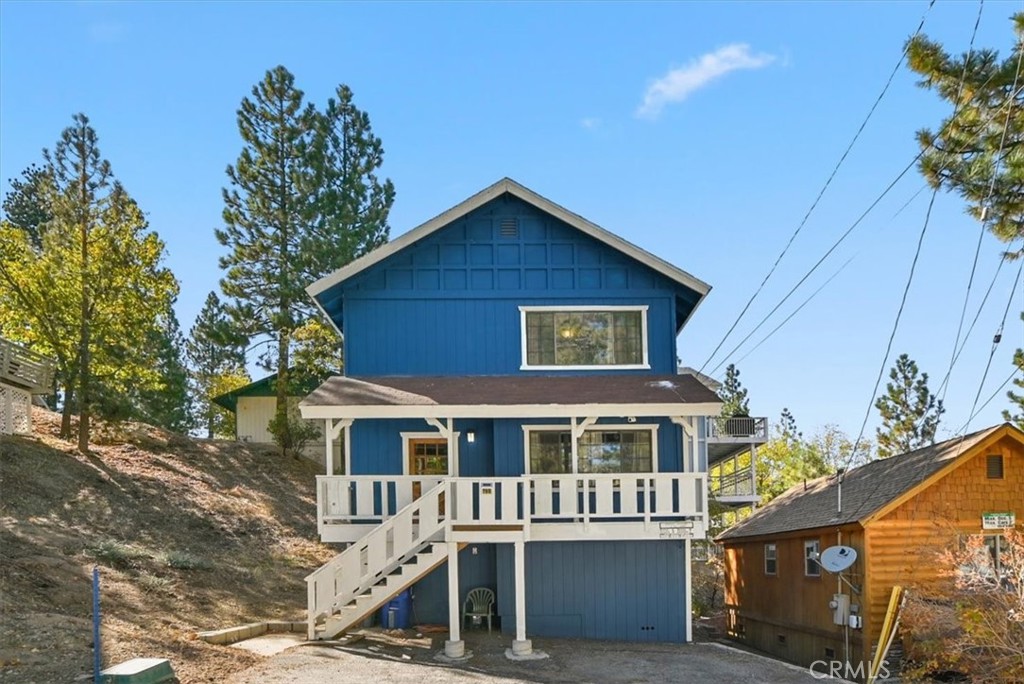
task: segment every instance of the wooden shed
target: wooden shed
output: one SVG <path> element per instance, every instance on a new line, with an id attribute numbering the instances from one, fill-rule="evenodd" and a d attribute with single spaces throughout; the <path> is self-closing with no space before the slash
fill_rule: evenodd
<path id="1" fill-rule="evenodd" d="M 729 636 L 753 647 L 802 666 L 814 665 L 824 672 L 822 661 L 850 662 L 853 670 L 873 656 L 893 585 L 916 586 L 936 580 L 939 570 L 934 555 L 966 535 L 983 535 L 998 560 L 1002 527 L 1022 527 L 1019 516 L 1024 512 L 1024 433 L 1008 423 L 852 469 L 841 479 L 832 475 L 797 485 L 716 538 L 724 546 L 725 590 Z M 855 548 L 858 560 L 839 577 L 823 570 L 817 558 L 821 551 L 836 544 Z M 855 623 L 836 624 L 835 595 L 845 596 Z"/>

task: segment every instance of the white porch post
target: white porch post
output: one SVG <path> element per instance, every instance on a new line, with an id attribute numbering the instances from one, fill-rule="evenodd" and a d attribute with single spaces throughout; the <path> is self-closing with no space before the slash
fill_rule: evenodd
<path id="1" fill-rule="evenodd" d="M 326 419 L 325 430 L 325 471 L 328 476 L 333 475 L 333 445 L 335 440 L 338 439 L 344 429 L 344 446 L 345 452 L 344 475 L 351 475 L 350 450 L 350 428 L 354 420 L 350 417 L 336 420 Z"/>
<path id="2" fill-rule="evenodd" d="M 458 549 L 458 542 L 448 542 L 448 574 L 449 616 L 450 628 L 449 639 L 445 643 L 444 655 L 450 658 L 463 658 L 465 654 L 465 643 L 461 639 L 461 608 L 459 600 Z"/>
<path id="3" fill-rule="evenodd" d="M 685 626 L 685 641 L 690 644 L 693 640 L 692 627 L 693 618 L 692 613 L 692 577 L 693 567 L 691 549 L 691 541 L 688 537 L 685 541 L 684 552 L 686 556 L 685 579 L 685 608 L 684 612 Z"/>
<path id="4" fill-rule="evenodd" d="M 514 543 L 515 606 L 516 620 L 516 637 L 512 645 L 512 655 L 527 655 L 532 653 L 532 642 L 526 638 L 526 613 L 525 574 L 525 542 L 518 541 Z"/>
<path id="5" fill-rule="evenodd" d="M 332 420 L 326 418 L 325 423 L 325 474 L 328 476 L 333 476 L 333 446 L 334 440 Z"/>

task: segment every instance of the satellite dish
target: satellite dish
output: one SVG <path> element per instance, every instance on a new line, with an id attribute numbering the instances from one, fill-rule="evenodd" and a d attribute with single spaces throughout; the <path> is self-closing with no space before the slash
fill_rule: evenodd
<path id="1" fill-rule="evenodd" d="M 854 548 L 846 546 L 835 546 L 827 548 L 821 552 L 819 560 L 820 565 L 826 570 L 831 573 L 839 573 L 849 568 L 857 560 L 857 553 Z"/>

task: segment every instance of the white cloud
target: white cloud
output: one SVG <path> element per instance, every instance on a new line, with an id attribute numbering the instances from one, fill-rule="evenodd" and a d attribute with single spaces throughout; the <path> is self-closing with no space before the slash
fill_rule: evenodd
<path id="1" fill-rule="evenodd" d="M 596 130 L 601 126 L 602 122 L 600 118 L 594 117 L 586 117 L 580 120 L 580 124 L 584 129 L 591 130 Z"/>
<path id="2" fill-rule="evenodd" d="M 728 45 L 694 59 L 687 65 L 669 70 L 666 74 L 650 84 L 644 94 L 643 102 L 636 111 L 637 117 L 655 119 L 667 104 L 685 100 L 692 93 L 735 70 L 764 68 L 776 59 L 774 55 L 764 53 L 752 54 L 749 45 L 740 43 Z"/>

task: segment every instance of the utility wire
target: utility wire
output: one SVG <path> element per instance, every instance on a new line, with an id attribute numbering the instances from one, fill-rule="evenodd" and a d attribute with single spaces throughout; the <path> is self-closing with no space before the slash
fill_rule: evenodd
<path id="1" fill-rule="evenodd" d="M 813 266 L 761 320 L 712 370 L 709 374 L 714 375 L 730 357 L 750 339 L 771 316 L 775 314 L 794 293 L 846 239 L 916 164 L 925 152 L 921 151 L 904 168 L 875 199 L 869 206 L 847 229 L 839 238 Z"/>
<path id="2" fill-rule="evenodd" d="M 989 372 L 994 355 L 1000 342 L 1009 310 L 1017 292 L 1018 286 L 1020 282 L 1022 271 L 1024 271 L 1024 259 L 1022 259 L 1012 288 L 998 329 L 993 339 L 988 359 L 977 391 L 974 400 L 965 429 L 969 426 L 971 420 L 976 413 L 977 404 L 979 399 Z"/>
<path id="3" fill-rule="evenodd" d="M 987 193 L 985 198 L 981 204 L 982 210 L 981 224 L 967 287 L 949 365 L 941 390 L 940 402 L 944 401 L 948 386 L 948 381 L 959 353 L 957 349 L 959 343 L 968 305 L 971 289 L 975 275 L 983 238 L 988 228 L 987 216 L 1002 161 L 1002 157 L 1013 109 L 1012 105 L 1007 108 L 1007 115 L 1005 119 L 997 153 L 993 162 L 993 168 Z M 1024 50 L 1019 49 L 1017 66 L 1011 92 L 1016 92 L 1020 76 Z M 974 29 L 975 35 L 981 18 L 983 2 L 979 6 L 979 10 Z M 965 59 L 965 72 L 967 67 L 967 63 Z M 969 53 L 967 59 L 971 58 Z"/>
<path id="4" fill-rule="evenodd" d="M 852 256 L 809 297 L 792 312 L 778 325 L 752 348 L 745 353 L 736 363 L 739 364 L 777 332 L 834 279 L 855 259 L 857 255 Z M 893 215 L 890 219 L 891 221 L 898 217 L 928 186 L 924 185 L 919 188 Z"/>
<path id="5" fill-rule="evenodd" d="M 858 435 L 844 469 L 848 467 L 850 462 L 857 452 L 869 419 L 871 410 L 874 406 L 875 397 L 884 374 L 888 360 L 903 312 L 914 276 L 921 251 L 923 241 L 930 223 L 930 217 L 937 194 L 937 188 L 932 194 L 928 207 L 922 229 L 920 233 L 908 277 L 897 313 L 886 347 L 885 353 L 877 375 L 875 384 Z"/>
<path id="6" fill-rule="evenodd" d="M 844 162 L 863 132 L 900 69 L 907 54 L 907 47 L 905 47 L 882 89 L 847 147 L 844 151 L 814 200 L 761 283 L 744 306 L 721 340 L 697 372 L 703 372 L 727 340 L 769 280 L 816 208 Z M 930 1 L 913 36 L 920 34 L 928 15 L 935 3 L 935 0 Z"/>
<path id="7" fill-rule="evenodd" d="M 988 398 L 985 402 L 978 406 L 976 410 L 958 430 L 957 434 L 966 430 L 972 420 L 992 402 L 999 394 L 1020 372 L 1020 368 L 1015 368 L 1003 382 Z"/>
<path id="8" fill-rule="evenodd" d="M 857 452 L 865 431 L 888 360 L 901 318 L 920 254 L 922 244 L 930 222 L 930 217 L 939 188 L 937 185 L 933 190 L 915 252 L 909 275 L 880 367 L 872 393 L 870 397 L 860 429 L 846 464 L 846 468 Z M 954 100 L 954 111 L 943 130 L 952 124 L 960 113 L 962 96 L 984 5 L 984 0 L 980 0 L 975 24 L 973 28 L 967 53 Z M 920 158 L 924 153 L 923 148 L 917 157 Z M 1012 97 L 1008 108 L 1012 109 Z M 1012 90 L 1016 91 L 1016 82 Z"/>
<path id="9" fill-rule="evenodd" d="M 850 264 L 857 255 L 853 255 L 844 264 L 825 281 L 807 298 L 797 307 L 781 322 L 771 331 L 743 355 L 736 363 L 740 363 L 755 351 L 787 323 Z"/>

